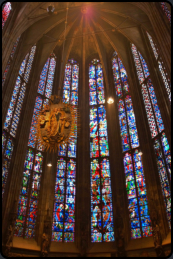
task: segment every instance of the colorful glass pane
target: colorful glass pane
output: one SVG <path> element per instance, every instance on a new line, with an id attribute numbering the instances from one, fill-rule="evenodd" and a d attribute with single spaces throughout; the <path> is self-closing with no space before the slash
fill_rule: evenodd
<path id="1" fill-rule="evenodd" d="M 10 56 L 11 56 L 12 60 L 13 59 L 17 46 L 20 39 L 20 36 L 19 36 L 16 41 L 14 45 Z"/>
<path id="2" fill-rule="evenodd" d="M 171 229 L 171 194 L 170 187 L 167 174 L 166 171 L 165 165 L 162 153 L 161 148 L 159 141 L 159 140 L 156 139 L 154 143 L 154 147 L 155 151 L 157 164 L 159 175 L 162 191 L 163 196 L 166 209 L 167 216 L 169 228 Z"/>
<path id="3" fill-rule="evenodd" d="M 132 43 L 131 47 L 134 59 L 137 72 L 138 77 L 140 84 L 144 81 L 144 76 L 141 64 L 139 57 L 138 52 L 135 45 L 133 44 Z"/>
<path id="4" fill-rule="evenodd" d="M 128 202 L 129 215 L 131 224 L 131 238 L 134 239 L 152 235 L 151 222 L 150 217 L 148 213 L 148 205 L 146 193 L 146 189 L 145 180 L 143 172 L 143 167 L 140 153 L 136 150 L 133 155 L 133 164 L 132 162 L 132 158 L 131 154 L 127 153 L 125 154 L 124 159 L 124 168 L 126 183 L 126 187 Z M 142 230 L 142 234 L 141 232 L 140 227 L 141 225 Z M 136 185 L 135 182 L 134 177 L 136 180 Z M 135 170 L 135 175 L 134 173 Z"/>
<path id="5" fill-rule="evenodd" d="M 120 78 L 119 71 L 118 63 L 116 58 L 113 58 L 112 61 L 112 66 L 114 79 L 114 83 L 116 90 L 117 97 L 122 97 L 122 93 L 121 82 Z"/>
<path id="6" fill-rule="evenodd" d="M 5 131 L 3 131 L 2 136 L 2 154 L 3 154 L 6 143 L 7 138 L 6 135 Z"/>
<path id="7" fill-rule="evenodd" d="M 131 143 L 131 147 L 134 148 L 138 147 L 139 146 L 139 142 L 137 130 L 136 125 L 135 117 L 133 109 L 132 101 L 130 96 L 127 96 L 125 99 L 126 106 L 127 112 L 127 117 L 129 129 Z"/>
<path id="8" fill-rule="evenodd" d="M 27 62 L 28 61 L 29 53 L 25 56 L 25 58 L 22 62 L 20 67 L 19 74 L 21 76 L 23 76 Z"/>
<path id="9" fill-rule="evenodd" d="M 142 93 L 144 102 L 147 115 L 149 125 L 152 138 L 154 138 L 158 134 L 156 126 L 154 117 L 150 101 L 146 85 L 144 84 L 142 84 Z"/>
<path id="10" fill-rule="evenodd" d="M 5 80 L 10 67 L 11 62 L 10 59 L 9 60 L 6 67 L 5 71 L 2 78 L 2 88 L 4 86 Z"/>
<path id="11" fill-rule="evenodd" d="M 149 40 L 150 42 L 150 44 L 152 48 L 154 55 L 157 61 L 158 57 L 158 51 L 155 43 L 154 43 L 152 38 L 148 32 L 146 32 Z"/>
<path id="12" fill-rule="evenodd" d="M 96 159 L 91 161 L 91 168 L 90 172 L 91 178 L 91 242 L 100 242 L 104 241 L 107 242 L 114 241 L 114 233 L 112 205 L 112 196 L 110 176 L 110 170 L 109 159 L 103 159 L 99 165 L 98 159 L 97 161 Z"/>
<path id="13" fill-rule="evenodd" d="M 7 20 L 9 15 L 12 8 L 11 7 L 11 3 L 10 2 L 6 2 L 3 6 L 2 15 L 2 30 L 4 26 L 6 21 Z"/>
<path id="14" fill-rule="evenodd" d="M 147 65 L 144 59 L 140 53 L 139 52 L 139 56 L 142 64 L 145 77 L 146 79 L 149 75 L 149 73 Z"/>
<path id="15" fill-rule="evenodd" d="M 51 57 L 50 61 L 48 74 L 46 87 L 45 94 L 46 97 L 49 98 L 51 97 L 53 84 L 54 76 L 55 69 L 56 63 L 56 59 L 53 57 Z"/>
<path id="16" fill-rule="evenodd" d="M 14 108 L 16 103 L 17 98 L 20 87 L 21 81 L 19 76 L 18 75 L 16 82 L 13 92 L 12 96 L 8 110 L 6 118 L 4 125 L 4 129 L 6 129 L 8 131 L 11 124 L 11 121 L 13 117 Z"/>
<path id="17" fill-rule="evenodd" d="M 114 233 L 112 205 L 112 196 L 111 187 L 110 172 L 109 159 L 103 158 L 99 164 L 98 159 L 92 159 L 90 164 L 91 168 L 90 172 L 91 180 L 91 242 L 107 242 L 114 241 Z M 109 156 L 109 150 L 107 128 L 106 110 L 104 105 L 98 105 L 104 103 L 105 103 L 104 92 L 103 74 L 102 67 L 99 60 L 94 59 L 89 67 L 89 80 L 90 98 L 89 105 L 97 105 L 97 107 L 90 107 L 90 158 L 99 158 Z"/>
<path id="18" fill-rule="evenodd" d="M 26 86 L 26 85 L 24 82 L 21 87 L 19 95 L 18 100 L 15 111 L 13 118 L 11 127 L 10 134 L 11 135 L 14 137 L 16 137 L 16 134 L 19 121 L 22 107 L 23 102 L 25 94 Z"/>
<path id="19" fill-rule="evenodd" d="M 171 14 L 168 8 L 169 7 L 167 7 L 165 2 L 162 2 L 160 3 L 162 8 L 166 15 L 171 25 Z M 169 3 L 169 2 L 168 1 L 168 3 Z"/>
<path id="20" fill-rule="evenodd" d="M 31 49 L 28 62 L 27 61 L 27 65 L 24 76 L 24 79 L 26 83 L 28 82 L 31 69 L 35 53 L 36 49 L 36 46 L 33 46 Z"/>
<path id="21" fill-rule="evenodd" d="M 41 109 L 42 105 L 42 98 L 39 96 L 36 97 L 36 98 L 34 110 L 32 120 L 30 131 L 28 143 L 28 146 L 35 148 L 36 136 L 36 127 L 38 114 Z"/>
<path id="22" fill-rule="evenodd" d="M 171 154 L 167 138 L 165 134 L 166 133 L 162 133 L 161 139 L 162 145 L 164 152 L 165 159 L 166 161 L 167 169 L 169 173 L 170 179 L 171 181 Z"/>
<path id="23" fill-rule="evenodd" d="M 123 100 L 119 100 L 118 104 L 119 118 L 120 129 L 121 133 L 122 145 L 123 152 L 129 150 L 130 146 L 129 145 L 129 138 L 127 128 L 127 124 L 126 117 L 125 113 L 124 102 Z"/>
<path id="24" fill-rule="evenodd" d="M 48 59 L 44 66 L 40 76 L 39 84 L 38 89 L 38 93 L 42 94 L 43 96 L 46 82 L 48 67 L 50 58 L 48 58 Z"/>
<path id="25" fill-rule="evenodd" d="M 53 213 L 52 236 L 52 241 L 63 242 L 61 241 L 68 242 L 74 242 L 75 222 L 75 195 L 76 185 L 75 181 L 76 171 L 76 162 L 73 160 L 69 160 L 69 162 L 67 162 L 67 169 L 66 166 L 66 159 L 64 159 L 60 158 L 57 162 L 57 169 L 55 189 L 54 211 Z"/>
<path id="26" fill-rule="evenodd" d="M 150 79 L 148 79 L 148 81 L 147 85 L 149 90 L 150 96 L 152 103 L 155 114 L 157 124 L 159 131 L 160 132 L 164 130 L 164 127 L 160 111 L 158 106 L 156 97 L 154 89 Z"/>
<path id="27" fill-rule="evenodd" d="M 158 61 L 160 73 L 161 73 L 162 79 L 165 86 L 166 92 L 167 92 L 170 103 L 171 103 L 171 85 L 170 80 L 167 75 L 167 73 L 165 73 L 164 68 L 163 70 L 162 63 L 159 61 Z"/>

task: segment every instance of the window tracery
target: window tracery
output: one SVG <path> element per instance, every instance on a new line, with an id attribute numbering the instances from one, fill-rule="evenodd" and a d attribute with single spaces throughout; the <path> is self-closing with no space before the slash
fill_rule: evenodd
<path id="1" fill-rule="evenodd" d="M 25 75 L 27 74 L 29 78 L 29 76 L 32 65 L 36 48 L 36 46 L 33 46 L 30 51 L 26 56 L 20 67 L 19 74 L 16 80 L 15 86 L 13 92 L 9 106 L 6 117 L 3 129 L 3 134 L 2 136 L 3 140 L 8 139 L 6 143 L 10 143 L 8 141 L 10 141 L 11 145 L 14 146 L 15 142 L 16 135 L 21 113 L 23 101 L 25 96 L 25 92 L 27 87 L 27 81 L 25 81 Z M 7 179 L 9 170 L 12 153 L 13 149 L 11 149 L 11 155 L 8 159 L 8 164 L 4 156 L 2 163 L 2 168 L 6 168 L 3 171 L 2 176 L 2 180 L 3 184 L 2 193 L 4 194 Z M 3 141 L 4 145 L 2 147 L 5 153 L 4 154 L 9 150 L 7 146 L 6 146 L 4 141 Z M 30 70 L 27 71 L 23 65 L 24 63 L 26 67 L 29 63 L 30 67 Z M 23 71 L 22 73 L 21 75 L 21 71 Z"/>
<path id="2" fill-rule="evenodd" d="M 52 237 L 52 241 L 61 242 L 75 242 L 75 211 L 76 189 L 76 172 L 77 140 L 77 117 L 75 117 L 76 123 L 75 136 L 70 138 L 70 142 L 66 145 L 62 145 L 58 151 L 58 155 L 56 176 L 55 189 L 54 210 L 53 214 Z M 79 73 L 79 65 L 74 59 L 70 59 L 65 67 L 64 79 L 63 92 L 63 102 L 71 104 L 74 106 L 74 109 L 78 107 L 78 95 Z"/>
<path id="3" fill-rule="evenodd" d="M 156 160 L 157 162 L 160 182 L 163 194 L 166 210 L 169 228 L 171 227 L 170 210 L 170 204 L 168 207 L 168 199 L 170 202 L 170 195 L 167 195 L 170 193 L 171 173 L 171 161 L 169 145 L 167 139 L 166 135 L 164 131 L 164 126 L 160 110 L 157 103 L 157 100 L 152 82 L 149 76 L 142 82 L 141 81 L 139 75 L 138 77 L 143 97 L 145 107 L 146 111 L 152 139 L 153 139 L 153 144 L 156 156 Z M 143 67 L 139 61 L 139 56 L 141 56 L 140 52 L 139 52 L 134 44 L 132 43 L 131 48 L 136 68 L 137 72 L 139 67 Z M 144 59 L 143 59 L 146 65 L 143 68 L 143 78 L 144 76 L 144 69 L 148 70 L 147 65 Z M 163 179 L 165 179 L 165 186 L 163 183 Z M 165 197 L 165 193 L 167 193 L 166 195 Z M 164 157 L 163 155 L 164 152 Z M 166 163 L 166 168 L 165 166 Z"/>
<path id="4" fill-rule="evenodd" d="M 147 189 L 146 191 L 145 179 L 142 160 L 142 156 L 138 146 L 140 146 L 136 124 L 135 114 L 134 113 L 133 106 L 128 83 L 128 79 L 126 71 L 123 65 L 121 60 L 118 56 L 116 52 L 114 52 L 112 60 L 112 65 L 114 80 L 114 84 L 116 92 L 118 109 L 119 115 L 119 121 L 121 136 L 122 144 L 123 160 L 128 204 L 131 232 L 131 238 L 134 239 L 144 237 L 151 236 L 152 234 L 151 222 L 148 210 Z M 145 78 L 148 77 L 148 70 L 145 63 L 141 55 L 140 59 L 142 63 L 138 69 L 138 75 L 141 83 L 144 81 L 144 75 L 141 73 L 142 69 L 142 64 L 145 68 Z M 124 80 L 126 83 L 126 87 L 124 88 Z M 123 89 L 120 93 L 117 89 Z M 136 58 L 137 62 L 140 60 Z"/>
<path id="5" fill-rule="evenodd" d="M 99 60 L 95 59 L 89 64 L 89 90 L 90 120 L 90 173 L 91 195 L 91 242 L 107 242 L 114 241 L 114 233 L 113 212 L 112 201 L 111 178 L 109 156 L 109 149 L 107 128 L 107 124 L 105 102 L 104 86 L 103 77 L 103 73 L 102 66 Z"/>
<path id="6" fill-rule="evenodd" d="M 38 114 L 41 109 L 48 102 L 47 95 L 50 99 L 51 96 L 53 84 L 54 75 L 56 63 L 56 56 L 53 54 L 51 54 L 43 68 L 41 73 L 37 92 L 38 94 L 36 98 L 30 130 L 29 138 L 28 143 L 28 148 L 25 160 L 24 167 L 23 175 L 22 184 L 18 205 L 18 213 L 15 225 L 14 235 L 20 237 L 31 238 L 35 238 L 35 233 L 37 214 L 38 203 L 39 199 L 40 185 L 43 167 L 44 152 L 44 146 L 40 145 L 36 138 L 36 128 L 37 118 Z M 28 66 L 27 71 L 31 70 L 30 69 L 30 62 Z M 26 67 L 26 62 L 23 62 L 23 67 Z M 45 90 L 43 85 L 47 85 Z M 26 78 L 28 78 L 27 75 L 26 73 Z"/>

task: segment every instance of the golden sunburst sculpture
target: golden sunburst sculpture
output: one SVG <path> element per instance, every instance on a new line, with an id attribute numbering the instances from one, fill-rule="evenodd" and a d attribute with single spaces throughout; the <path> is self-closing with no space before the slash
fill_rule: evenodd
<path id="1" fill-rule="evenodd" d="M 37 136 L 38 142 L 42 144 L 44 146 L 45 150 L 55 151 L 62 145 L 66 144 L 70 142 L 71 137 L 76 136 L 77 136 L 77 130 L 79 127 L 79 115 L 77 107 L 73 106 L 70 104 L 64 103 L 62 102 L 62 98 L 56 95 L 52 95 L 48 105 L 45 105 L 43 109 L 40 112 L 38 116 L 37 125 Z"/>

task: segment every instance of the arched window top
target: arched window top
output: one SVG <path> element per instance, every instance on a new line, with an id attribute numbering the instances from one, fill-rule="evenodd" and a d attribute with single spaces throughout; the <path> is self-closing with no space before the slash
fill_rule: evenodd
<path id="1" fill-rule="evenodd" d="M 4 26 L 6 21 L 7 21 L 7 20 L 12 9 L 11 4 L 10 2 L 6 2 L 8 3 L 4 4 L 2 12 L 2 30 Z"/>
<path id="2" fill-rule="evenodd" d="M 168 19 L 171 25 L 171 14 L 168 8 L 169 7 L 167 7 L 165 2 L 161 2 L 160 4 Z"/>

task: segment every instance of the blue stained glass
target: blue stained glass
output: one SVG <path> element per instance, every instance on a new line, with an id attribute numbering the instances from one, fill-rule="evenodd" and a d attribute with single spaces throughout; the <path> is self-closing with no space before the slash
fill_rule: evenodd
<path id="1" fill-rule="evenodd" d="M 145 76 L 146 79 L 149 75 L 149 73 L 147 65 L 144 59 L 140 53 L 139 54 L 140 58 L 143 68 Z"/>
<path id="2" fill-rule="evenodd" d="M 4 125 L 4 129 L 6 129 L 8 131 L 10 124 L 11 126 L 11 121 L 13 117 L 14 107 L 16 103 L 17 96 L 20 88 L 21 81 L 19 76 L 18 75 L 16 82 L 13 92 L 10 104 L 8 110 L 6 118 Z"/>
<path id="3" fill-rule="evenodd" d="M 152 109 L 151 104 L 148 93 L 147 88 L 145 84 L 142 84 L 142 93 L 145 107 L 147 115 L 149 125 L 152 138 L 156 136 L 158 134 L 155 121 Z"/>
<path id="4" fill-rule="evenodd" d="M 89 80 L 89 87 L 90 91 L 96 91 L 96 80 L 91 78 Z"/>
<path id="5" fill-rule="evenodd" d="M 126 106 L 127 110 L 127 116 L 129 128 L 130 137 L 131 141 L 131 144 L 132 148 L 135 148 L 139 146 L 139 142 L 137 130 L 136 125 L 135 117 L 133 109 L 132 101 L 130 96 L 127 96 L 125 99 Z"/>
<path id="6" fill-rule="evenodd" d="M 162 2 L 160 3 L 162 8 L 166 15 L 171 25 L 171 14 L 168 8 L 167 7 L 165 2 Z"/>
<path id="7" fill-rule="evenodd" d="M 76 105 L 78 104 L 78 93 L 76 92 L 71 92 L 71 104 Z"/>
<path id="8" fill-rule="evenodd" d="M 23 76 L 27 62 L 29 56 L 29 52 L 25 57 L 26 58 L 22 61 L 21 66 L 19 72 L 20 76 Z"/>
<path id="9" fill-rule="evenodd" d="M 54 76 L 55 69 L 56 63 L 56 59 L 53 57 L 51 57 L 49 67 L 47 82 L 46 86 L 45 95 L 48 98 L 52 97 L 51 96 L 53 84 Z"/>
<path id="10" fill-rule="evenodd" d="M 155 92 L 151 81 L 152 80 L 148 79 L 148 83 L 147 84 L 149 91 L 151 99 L 155 114 L 156 118 L 157 126 L 158 124 L 159 132 L 160 132 L 164 130 L 164 126 L 161 115 L 157 102 L 156 95 L 155 97 Z"/>
<path id="11" fill-rule="evenodd" d="M 48 66 L 50 58 L 48 58 L 48 59 L 44 66 L 40 76 L 39 84 L 38 89 L 38 93 L 39 93 L 43 95 L 46 81 L 47 74 L 48 68 Z"/>
<path id="12" fill-rule="evenodd" d="M 162 133 L 161 139 L 163 148 L 166 161 L 167 168 L 169 173 L 170 179 L 171 181 L 171 154 L 167 138 L 165 134 L 166 133 Z"/>
<path id="13" fill-rule="evenodd" d="M 97 101 L 96 92 L 90 92 L 89 100 L 89 104 L 92 105 L 96 105 L 97 103 Z"/>
<path id="14" fill-rule="evenodd" d="M 95 66 L 94 65 L 90 65 L 89 70 L 89 78 L 91 79 L 95 79 Z"/>
<path id="15" fill-rule="evenodd" d="M 2 153 L 3 153 L 6 142 L 6 138 L 7 139 L 5 131 L 3 131 L 2 138 Z"/>
<path id="16" fill-rule="evenodd" d="M 31 50 L 28 62 L 27 63 L 26 72 L 25 70 L 24 79 L 27 84 L 29 77 L 33 61 L 36 49 L 36 46 L 33 46 L 31 49 Z"/>
<path id="17" fill-rule="evenodd" d="M 131 154 L 127 153 L 125 154 L 124 159 L 124 168 L 126 179 L 126 184 L 127 196 L 129 201 L 129 205 L 128 207 L 129 211 L 129 215 L 131 223 L 131 238 L 134 239 L 139 238 L 142 236 L 148 236 L 152 235 L 152 229 L 148 228 L 148 230 L 147 234 L 142 232 L 141 236 L 140 227 L 141 222 L 143 227 L 144 225 L 142 219 L 140 224 L 139 217 L 140 217 L 145 215 L 148 219 L 149 220 L 145 222 L 147 228 L 151 225 L 150 218 L 148 212 L 148 204 L 146 194 L 146 190 L 145 181 L 143 173 L 143 168 L 140 154 L 137 149 L 133 154 L 135 173 L 136 181 L 136 185 L 135 185 L 133 169 L 132 160 Z M 138 171 L 141 170 L 141 174 L 140 177 L 136 177 L 138 176 Z M 137 202 L 137 198 L 138 196 L 139 204 L 139 211 L 138 209 Z"/>
<path id="18" fill-rule="evenodd" d="M 100 146 L 100 155 L 101 157 L 105 156 L 109 156 L 109 148 L 108 141 L 107 137 L 103 137 L 102 138 L 101 137 L 99 142 Z"/>
<path id="19" fill-rule="evenodd" d="M 112 66 L 114 78 L 114 82 L 116 90 L 117 97 L 121 97 L 122 95 L 121 80 L 120 82 L 119 70 L 118 65 L 117 58 L 113 58 L 112 61 Z"/>
<path id="20" fill-rule="evenodd" d="M 171 84 L 170 80 L 167 75 L 166 70 L 165 72 L 160 61 L 158 61 L 159 68 L 162 78 L 163 82 L 165 86 L 166 92 L 167 92 L 170 103 L 171 103 Z"/>
<path id="21" fill-rule="evenodd" d="M 127 125 L 125 111 L 124 104 L 123 100 L 119 100 L 118 106 L 119 116 L 119 120 L 121 135 L 122 142 L 122 146 L 123 152 L 129 150 L 130 146 L 129 145 L 129 138 L 127 130 Z"/>
<path id="22" fill-rule="evenodd" d="M 137 49 L 135 45 L 133 44 L 132 43 L 131 47 L 134 59 L 137 72 L 138 77 L 140 84 L 144 81 L 144 76 L 142 68 L 139 57 Z"/>

